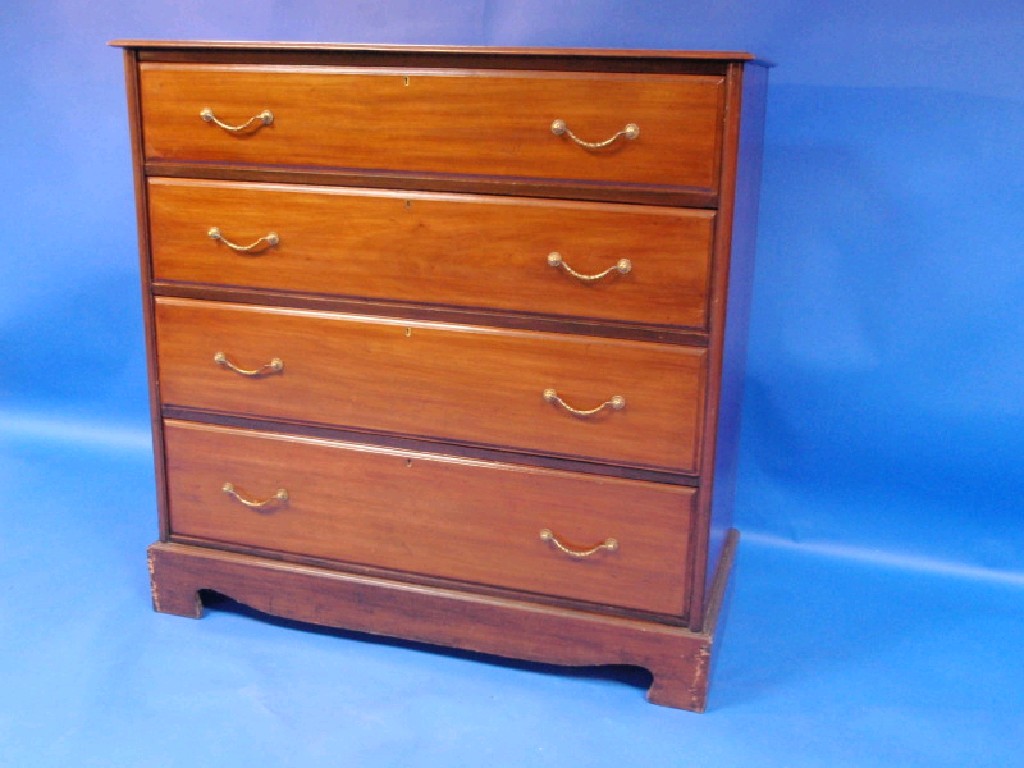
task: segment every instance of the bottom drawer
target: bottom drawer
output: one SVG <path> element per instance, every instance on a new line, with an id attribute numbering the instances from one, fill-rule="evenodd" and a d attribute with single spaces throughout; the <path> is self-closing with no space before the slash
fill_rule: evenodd
<path id="1" fill-rule="evenodd" d="M 696 492 L 690 488 L 451 457 L 168 420 L 164 430 L 171 534 L 484 584 L 675 616 L 686 615 L 688 535 Z"/>

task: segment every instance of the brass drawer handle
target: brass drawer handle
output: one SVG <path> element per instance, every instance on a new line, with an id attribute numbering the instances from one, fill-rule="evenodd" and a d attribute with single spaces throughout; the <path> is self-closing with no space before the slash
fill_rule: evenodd
<path id="1" fill-rule="evenodd" d="M 277 357 L 272 358 L 270 362 L 256 369 L 244 369 L 237 366 L 229 360 L 224 352 L 219 351 L 214 354 L 214 361 L 216 364 L 229 369 L 241 375 L 249 377 L 258 377 L 269 374 L 283 371 L 284 365 L 282 359 Z"/>
<path id="2" fill-rule="evenodd" d="M 543 399 L 547 402 L 557 404 L 565 410 L 575 415 L 583 417 L 594 415 L 602 411 L 607 408 L 614 410 L 620 410 L 624 409 L 626 405 L 626 401 L 624 397 L 620 395 L 615 395 L 609 400 L 592 409 L 584 410 L 574 408 L 565 402 L 557 393 L 555 389 L 549 388 L 544 390 L 543 395 Z"/>
<path id="3" fill-rule="evenodd" d="M 613 538 L 609 538 L 589 549 L 579 550 L 567 546 L 560 541 L 550 529 L 542 529 L 539 534 L 541 541 L 549 541 L 559 550 L 572 558 L 581 559 L 589 557 L 603 549 L 614 551 L 618 549 L 618 541 Z"/>
<path id="4" fill-rule="evenodd" d="M 568 127 L 565 121 L 561 119 L 555 119 L 551 125 L 551 132 L 557 136 L 565 135 L 575 143 L 580 146 L 587 149 L 600 149 L 609 146 L 619 139 L 635 140 L 640 135 L 640 127 L 634 123 L 630 123 L 607 140 L 592 142 L 585 141 L 577 137 Z"/>
<path id="5" fill-rule="evenodd" d="M 207 107 L 200 111 L 200 116 L 203 121 L 214 124 L 226 131 L 233 133 L 238 133 L 244 131 L 258 121 L 260 122 L 259 127 L 267 126 L 272 124 L 274 120 L 274 114 L 268 109 L 263 111 L 252 117 L 244 123 L 237 125 L 228 124 L 223 122 L 216 117 L 211 108 Z"/>
<path id="6" fill-rule="evenodd" d="M 562 269 L 569 274 L 581 281 L 588 282 L 592 282 L 600 280 L 613 272 L 617 272 L 623 275 L 627 274 L 631 271 L 632 265 L 630 260 L 625 258 L 621 259 L 614 265 L 599 273 L 593 274 L 585 274 L 578 272 L 566 263 L 560 253 L 556 252 L 551 252 L 547 258 L 549 266 Z"/>
<path id="7" fill-rule="evenodd" d="M 210 239 L 221 242 L 234 251 L 246 253 L 259 252 L 279 244 L 280 238 L 275 232 L 271 232 L 248 245 L 240 245 L 233 242 L 224 237 L 221 231 L 218 227 L 212 227 L 208 230 L 207 234 Z"/>
<path id="8" fill-rule="evenodd" d="M 279 489 L 269 498 L 262 501 L 257 501 L 249 499 L 240 494 L 231 483 L 227 482 L 222 486 L 222 491 L 250 509 L 262 509 L 267 507 L 276 502 L 288 501 L 289 495 L 286 489 Z"/>

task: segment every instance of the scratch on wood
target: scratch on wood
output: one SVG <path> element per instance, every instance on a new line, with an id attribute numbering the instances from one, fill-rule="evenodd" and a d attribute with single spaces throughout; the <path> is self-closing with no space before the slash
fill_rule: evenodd
<path id="1" fill-rule="evenodd" d="M 147 565 L 150 576 L 151 599 L 155 610 L 159 612 L 160 610 L 160 603 L 158 590 L 155 575 L 155 566 L 153 552 L 147 552 Z"/>
<path id="2" fill-rule="evenodd" d="M 703 711 L 705 703 L 708 683 L 708 670 L 711 651 L 710 646 L 706 644 L 700 646 L 695 653 L 693 685 L 691 689 L 691 695 L 693 707 L 696 711 Z"/>

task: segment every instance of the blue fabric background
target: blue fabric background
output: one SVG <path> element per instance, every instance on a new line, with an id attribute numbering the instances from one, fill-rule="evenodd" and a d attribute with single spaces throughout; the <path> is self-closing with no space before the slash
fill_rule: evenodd
<path id="1" fill-rule="evenodd" d="M 111 745 L 130 739 L 142 692 L 173 683 L 157 682 L 170 644 L 151 660 L 136 649 L 167 643 L 225 643 L 250 631 L 261 638 L 214 650 L 193 673 L 203 708 L 202 680 L 235 675 L 223 707 L 236 710 L 253 676 L 271 691 L 276 683 L 247 667 L 218 667 L 213 658 L 281 642 L 293 654 L 312 643 L 315 667 L 329 663 L 338 638 L 287 632 L 229 609 L 197 624 L 147 613 L 142 547 L 155 537 L 132 181 L 120 52 L 104 45 L 116 37 L 749 50 L 771 61 L 764 176 L 736 519 L 745 536 L 733 616 L 712 702 L 734 719 L 701 720 L 625 702 L 648 751 L 635 764 L 679 764 L 693 744 L 699 764 L 773 765 L 773 739 L 810 745 L 806 764 L 1021 765 L 1007 738 L 1024 738 L 1019 660 L 1024 566 L 1024 258 L 1024 3 L 958 0 L 831 2 L 480 0 L 255 0 L 251 2 L 11 0 L 0 6 L 0 102 L 4 108 L 0 171 L 0 464 L 10 503 L 0 508 L 1 650 L 0 764 L 227 765 L 230 753 L 187 764 L 164 738 L 162 762 L 138 745 L 118 756 Z M 255 728 L 271 764 L 458 764 L 481 764 L 467 751 L 409 752 L 389 763 L 384 733 L 376 753 L 362 730 L 362 761 L 347 763 L 307 751 L 312 735 L 276 719 L 270 731 Z M 39 639 L 74 625 L 75 611 L 47 613 L 37 603 L 98 605 L 87 576 L 130 585 L 103 632 L 83 614 L 74 647 L 36 658 Z M 84 674 L 77 714 L 80 732 L 107 729 L 111 740 L 75 742 L 36 687 L 64 686 Z M 90 633 L 131 636 L 137 664 L 97 666 Z M 540 689 L 515 690 L 521 707 L 539 706 L 573 676 L 540 673 Z M 204 730 L 177 698 L 152 711 L 175 728 Z M 969 711 L 911 708 L 935 684 Z M 527 673 L 510 664 L 480 675 L 481 695 Z M 473 674 L 460 658 L 411 652 L 407 665 L 457 664 L 451 678 Z M 879 688 L 858 688 L 861 673 L 891 682 L 886 707 L 866 710 Z M 605 750 L 605 763 L 578 745 L 577 764 L 630 764 L 629 754 Z M 613 712 L 582 702 L 581 719 L 558 726 L 583 729 Z M 47 564 L 52 552 L 77 543 L 98 555 Z M 390 727 L 431 720 L 418 711 L 379 714 Z M 805 600 L 820 607 L 779 628 L 780 617 Z M 696 723 L 686 742 L 669 740 L 666 723 Z M 866 671 L 860 665 L 883 645 L 896 654 Z M 549 752 L 520 752 L 510 764 L 543 764 Z M 245 709 L 222 727 L 255 729 Z M 832 685 L 831 709 L 822 709 L 815 685 Z M 463 737 L 501 743 L 509 736 L 485 730 Z M 954 722 L 985 747 L 953 740 Z M 306 753 L 279 746 L 302 734 Z M 373 658 L 405 647 L 369 645 Z M 848 750 L 820 734 L 846 733 Z M 820 672 L 839 668 L 839 677 L 822 684 Z M 940 633 L 974 625 L 970 637 Z M 986 670 L 959 676 L 956 663 Z"/>

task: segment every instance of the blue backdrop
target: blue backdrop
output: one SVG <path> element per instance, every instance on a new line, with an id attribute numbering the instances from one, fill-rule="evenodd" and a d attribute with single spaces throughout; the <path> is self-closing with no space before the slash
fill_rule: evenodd
<path id="1" fill-rule="evenodd" d="M 705 720 L 679 746 L 665 734 L 687 722 L 655 709 L 613 715 L 544 681 L 538 698 L 503 677 L 505 731 L 473 730 L 474 737 L 512 752 L 508 735 L 591 728 L 611 765 L 630 761 L 602 739 L 631 731 L 650 751 L 637 764 L 668 764 L 700 742 L 700 764 L 758 765 L 781 742 L 815 744 L 818 765 L 982 765 L 968 741 L 950 735 L 965 728 L 1004 767 L 1020 757 L 1012 738 L 1024 738 L 1020 688 L 1001 666 L 1020 644 L 1020 586 L 1024 584 L 1024 258 L 1024 1 L 740 0 L 256 0 L 245 2 L 186 0 L 6 0 L 0 7 L 0 100 L 5 112 L 0 174 L 0 479 L 8 490 L 0 523 L 0 616 L 11 628 L 16 605 L 25 630 L 0 632 L 0 654 L 13 661 L 0 677 L 0 764 L 43 764 L 120 765 L 105 741 L 86 764 L 72 727 L 39 724 L 64 712 L 37 692 L 54 685 L 65 708 L 80 703 L 77 728 L 128 743 L 137 730 L 171 750 L 169 734 L 144 731 L 139 714 L 153 711 L 214 741 L 235 725 L 214 715 L 221 705 L 240 711 L 252 764 L 337 764 L 283 746 L 289 738 L 340 749 L 312 725 L 265 717 L 259 686 L 276 679 L 305 680 L 312 699 L 344 689 L 349 717 L 380 703 L 334 670 L 339 648 L 315 635 L 285 641 L 250 619 L 208 618 L 204 632 L 181 620 L 146 615 L 130 631 L 95 616 L 135 616 L 147 598 L 141 548 L 155 537 L 134 207 L 121 55 L 104 43 L 117 37 L 749 50 L 777 64 L 770 74 L 764 175 L 736 516 L 751 555 L 740 553 L 740 582 L 716 706 L 733 707 L 733 719 Z M 211 678 L 235 692 L 206 698 L 174 720 L 183 693 L 165 673 L 185 645 L 221 660 L 177 676 L 191 687 Z M 62 607 L 98 600 L 74 576 L 97 573 L 101 563 L 114 590 L 105 613 L 29 609 L 46 589 Z M 393 720 L 361 721 L 370 740 L 385 721 L 394 738 L 415 721 L 455 740 L 451 724 L 434 723 L 430 702 Z M 272 666 L 307 646 L 330 689 L 317 689 L 317 675 Z M 970 577 L 935 591 L 879 573 Z M 438 746 L 438 764 L 484 764 L 496 757 L 470 740 L 481 763 Z M 582 709 L 582 721 L 561 721 L 559 711 L 523 714 L 549 699 Z M 768 605 L 787 613 L 791 635 L 767 633 L 762 616 Z M 45 641 L 62 621 L 81 624 L 71 649 Z M 980 686 L 1003 720 L 962 708 Z M 386 646 L 350 651 L 374 655 L 362 675 L 394 663 Z M 93 552 L 53 567 L 54 541 Z M 287 705 L 314 724 L 322 714 L 297 692 Z M 137 747 L 122 764 L 174 765 Z M 167 694 L 163 709 L 138 709 L 149 689 Z M 414 701 L 423 667 L 400 668 Z M 921 701 L 950 720 L 928 720 L 911 710 Z M 993 645 L 970 627 L 986 611 Z M 494 700 L 458 691 L 480 713 Z M 394 764 L 416 762 L 417 748 L 406 744 Z M 51 467 L 75 484 L 53 491 Z M 602 763 L 575 749 L 568 756 L 581 766 Z M 510 764 L 547 764 L 539 751 Z M 102 473 L 120 473 L 120 482 L 96 486 Z M 853 704 L 832 706 L 836 690 Z M 960 660 L 985 671 L 959 672 Z"/>
<path id="2" fill-rule="evenodd" d="M 0 328 L 0 408 L 25 429 L 45 428 L 53 418 L 84 420 L 83 429 L 146 430 L 144 371 L 129 150 L 119 52 L 103 45 L 111 38 L 293 39 L 357 42 L 744 49 L 777 63 L 770 80 L 763 196 L 742 445 L 738 522 L 747 534 L 806 545 L 850 546 L 854 555 L 878 549 L 920 565 L 961 564 L 1004 572 L 1024 572 L 1024 528 L 1019 523 L 1024 496 L 1024 311 L 1024 3 L 920 0 L 831 3 L 814 0 L 666 2 L 531 0 L 210 2 L 26 1 L 5 3 L 0 13 L 4 138 Z"/>

